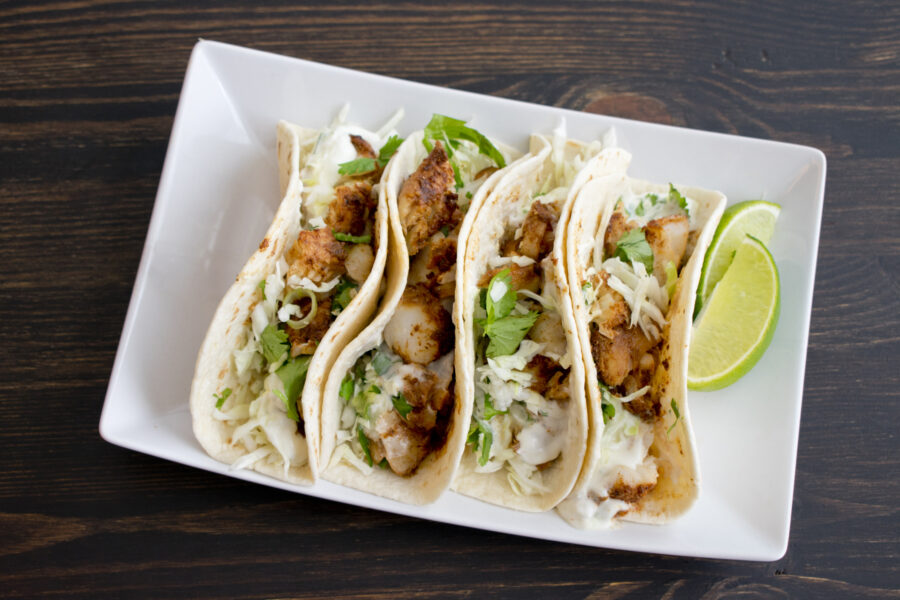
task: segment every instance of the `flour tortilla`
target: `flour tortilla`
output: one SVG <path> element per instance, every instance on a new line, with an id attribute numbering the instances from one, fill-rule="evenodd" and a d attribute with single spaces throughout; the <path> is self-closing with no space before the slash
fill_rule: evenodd
<path id="1" fill-rule="evenodd" d="M 653 392 L 661 399 L 662 414 L 654 426 L 654 439 L 649 452 L 655 457 L 659 474 L 656 486 L 638 501 L 621 520 L 659 524 L 668 522 L 688 510 L 699 494 L 700 474 L 687 398 L 687 362 L 695 294 L 703 258 L 725 206 L 726 198 L 721 193 L 687 186 L 675 185 L 681 193 L 697 201 L 693 216 L 700 232 L 691 256 L 681 271 L 667 315 L 667 324 L 663 329 L 659 365 L 652 379 Z M 587 309 L 578 296 L 585 271 L 591 264 L 595 239 L 603 237 L 618 198 L 629 188 L 634 194 L 655 193 L 663 197 L 669 193 L 669 186 L 634 180 L 622 174 L 598 179 L 584 186 L 571 206 L 567 230 L 567 275 L 574 318 L 585 366 L 590 430 L 584 467 L 572 491 L 572 496 L 586 493 L 590 486 L 591 477 L 602 457 L 601 438 L 604 427 L 598 378 L 591 351 Z M 577 527 L 588 528 L 592 523 L 564 504 L 557 509 L 565 519 Z M 675 399 L 681 415 L 671 432 L 666 432 L 676 419 L 669 399 Z"/>
<path id="2" fill-rule="evenodd" d="M 611 172 L 624 172 L 628 165 L 629 154 L 615 150 L 608 150 L 589 158 L 570 186 L 557 227 L 554 247 L 551 254 L 554 270 L 543 274 L 545 290 L 556 288 L 560 315 L 568 342 L 568 354 L 572 360 L 569 376 L 570 400 L 567 406 L 567 423 L 566 440 L 559 458 L 541 473 L 547 492 L 528 495 L 516 493 L 509 484 L 506 467 L 491 473 L 477 473 L 477 457 L 471 448 L 466 447 L 453 484 L 454 491 L 509 508 L 535 512 L 550 510 L 568 494 L 575 482 L 583 463 L 588 433 L 588 421 L 584 390 L 584 365 L 580 358 L 565 275 L 564 242 L 566 207 L 572 202 L 580 189 L 593 179 Z M 533 136 L 531 144 L 532 154 L 512 167 L 481 205 L 471 232 L 466 239 L 465 257 L 460 259 L 456 297 L 457 355 L 461 360 L 457 367 L 457 389 L 463 393 L 467 403 L 473 406 L 475 389 L 475 364 L 474 313 L 478 296 L 478 282 L 490 268 L 490 258 L 499 257 L 499 245 L 513 218 L 521 211 L 519 198 L 532 198 L 538 193 L 545 179 L 555 166 L 551 158 L 552 146 L 543 136 Z M 564 161 L 569 161 L 586 147 L 583 143 L 569 140 L 562 147 Z"/>
<path id="3" fill-rule="evenodd" d="M 400 477 L 389 469 L 374 468 L 368 476 L 345 462 L 331 461 L 340 424 L 342 401 L 339 396 L 341 382 L 360 356 L 381 344 L 385 327 L 392 317 L 406 287 L 410 261 L 399 215 L 398 200 L 399 191 L 404 182 L 417 168 L 421 158 L 419 150 L 423 143 L 423 132 L 419 131 L 409 136 L 399 148 L 386 169 L 383 190 L 387 202 L 390 221 L 390 245 L 387 268 L 387 290 L 383 298 L 378 315 L 339 355 L 326 382 L 323 397 L 322 428 L 322 448 L 319 465 L 323 478 L 329 481 L 409 504 L 425 504 L 433 502 L 449 487 L 465 443 L 471 412 L 471 404 L 461 400 L 458 383 L 455 387 L 454 407 L 448 426 L 446 443 L 440 449 L 429 454 L 410 477 Z M 484 198 L 502 177 L 505 170 L 501 169 L 489 176 L 472 198 L 458 237 L 458 261 L 473 217 Z M 499 146 L 508 157 L 511 153 L 507 147 Z M 454 358 L 455 366 L 459 368 L 458 353 Z"/>
<path id="4" fill-rule="evenodd" d="M 277 262 L 295 242 L 301 230 L 304 195 L 299 173 L 308 158 L 306 150 L 320 132 L 282 121 L 277 126 L 277 146 L 279 181 L 284 197 L 269 228 L 258 249 L 248 260 L 218 306 L 199 353 L 191 389 L 190 406 L 195 436 L 207 453 L 216 460 L 231 464 L 249 453 L 247 447 L 231 444 L 234 427 L 216 418 L 215 395 L 230 387 L 235 398 L 245 395 L 247 403 L 254 398 L 246 386 L 240 383 L 233 370 L 233 351 L 244 346 L 250 334 L 250 313 L 262 298 L 258 286 L 259 282 L 275 271 Z M 321 441 L 320 434 L 321 391 L 326 377 L 339 350 L 361 330 L 374 311 L 386 261 L 388 232 L 386 200 L 380 192 L 377 207 L 374 230 L 377 247 L 372 270 L 352 301 L 333 322 L 312 358 L 301 395 L 300 410 L 304 420 L 308 460 L 305 465 L 284 469 L 284 463 L 276 450 L 274 462 L 259 461 L 249 467 L 259 472 L 291 483 L 310 484 L 316 480 Z"/>

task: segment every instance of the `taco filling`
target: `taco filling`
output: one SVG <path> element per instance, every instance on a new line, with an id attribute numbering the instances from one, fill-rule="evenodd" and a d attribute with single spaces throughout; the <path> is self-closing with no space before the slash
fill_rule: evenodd
<path id="1" fill-rule="evenodd" d="M 233 368 L 239 382 L 238 389 L 223 391 L 214 417 L 234 427 L 230 443 L 244 446 L 249 452 L 232 465 L 236 468 L 248 468 L 259 461 L 283 461 L 285 471 L 308 463 L 305 427 L 300 399 L 311 360 L 319 344 L 339 314 L 348 307 L 373 267 L 375 251 L 375 220 L 378 182 L 383 168 L 402 140 L 394 136 L 368 132 L 343 123 L 343 114 L 329 128 L 300 142 L 302 195 L 299 235 L 266 277 L 258 282 L 258 298 L 247 322 L 246 342 L 233 352 Z M 393 129 L 390 122 L 382 131 Z"/>
<path id="2" fill-rule="evenodd" d="M 690 256 L 699 232 L 691 216 L 696 203 L 671 186 L 668 194 L 626 194 L 619 198 L 605 230 L 598 238 L 580 290 L 572 289 L 577 302 L 580 295 L 588 311 L 591 352 L 600 388 L 602 417 L 604 425 L 600 443 L 601 459 L 587 487 L 587 497 L 578 499 L 578 512 L 604 523 L 627 513 L 640 499 L 654 488 L 659 474 L 655 459 L 650 451 L 661 416 L 663 398 L 658 397 L 654 376 L 657 371 L 670 302 L 681 270 Z M 673 413 L 678 416 L 678 405 L 671 399 Z"/>
<path id="3" fill-rule="evenodd" d="M 428 455 L 444 447 L 454 403 L 454 376 L 453 363 L 454 327 L 451 316 L 456 277 L 457 240 L 463 215 L 474 193 L 496 168 L 506 166 L 503 156 L 484 136 L 457 120 L 435 115 L 425 130 L 418 168 L 402 183 L 396 200 L 409 263 L 408 279 L 396 309 L 384 328 L 381 345 L 359 357 L 342 382 L 339 395 L 343 403 L 333 460 L 343 460 L 367 474 L 376 466 L 388 469 L 401 476 L 411 476 Z"/>
<path id="4" fill-rule="evenodd" d="M 530 201 L 524 207 L 525 217 L 512 220 L 499 244 L 500 256 L 490 260 L 490 268 L 478 281 L 478 302 L 474 310 L 475 356 L 475 402 L 467 443 L 477 458 L 476 473 L 491 473 L 505 468 L 511 489 L 520 495 L 545 492 L 540 471 L 554 463 L 563 450 L 567 425 L 567 404 L 570 398 L 569 371 L 571 364 L 566 337 L 558 310 L 558 293 L 550 275 L 554 267 L 551 258 L 557 223 L 567 187 L 561 187 Z"/>

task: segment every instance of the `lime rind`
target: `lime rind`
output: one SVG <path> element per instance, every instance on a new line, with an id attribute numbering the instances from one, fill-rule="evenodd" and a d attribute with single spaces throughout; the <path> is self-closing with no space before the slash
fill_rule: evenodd
<path id="1" fill-rule="evenodd" d="M 745 235 L 751 235 L 767 245 L 774 231 L 774 226 L 782 208 L 778 204 L 761 200 L 751 200 L 738 203 L 730 207 L 724 212 L 705 256 L 699 280 L 693 317 L 697 318 L 703 306 L 708 300 L 716 285 L 724 275 L 733 259 L 734 251 L 740 246 Z"/>
<path id="2" fill-rule="evenodd" d="M 780 314 L 780 280 L 776 264 L 768 250 L 760 240 L 748 234 L 744 244 L 753 246 L 747 250 L 737 250 L 744 255 L 735 259 L 736 271 L 726 274 L 710 298 L 707 309 L 697 322 L 689 353 L 688 389 L 700 391 L 710 391 L 727 387 L 748 373 L 760 359 L 772 341 Z M 733 334 L 740 328 L 741 316 L 740 311 L 744 302 L 769 307 L 763 318 L 754 320 L 763 322 L 755 337 L 748 343 L 742 341 L 743 350 L 739 355 L 730 357 L 727 364 L 722 365 L 722 357 L 734 348 L 736 340 Z M 743 284 L 748 279 L 757 284 L 760 277 L 754 277 L 746 272 L 748 266 L 757 269 L 765 267 L 762 280 L 770 286 L 765 289 L 749 289 Z M 715 366 L 713 373 L 696 374 L 699 365 L 704 367 Z M 762 260 L 747 256 L 748 250 L 762 255 Z M 704 325 L 707 315 L 713 317 L 714 325 Z"/>

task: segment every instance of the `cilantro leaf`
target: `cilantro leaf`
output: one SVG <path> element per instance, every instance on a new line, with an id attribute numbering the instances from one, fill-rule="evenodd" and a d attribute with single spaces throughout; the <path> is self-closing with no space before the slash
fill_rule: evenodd
<path id="1" fill-rule="evenodd" d="M 296 421 L 299 421 L 299 415 L 297 409 L 297 401 L 301 393 L 312 357 L 310 356 L 302 356 L 290 360 L 276 370 L 277 375 L 283 384 L 285 392 L 285 396 L 283 400 L 285 402 L 289 417 Z"/>
<path id="2" fill-rule="evenodd" d="M 350 374 L 347 374 L 344 379 L 343 379 L 339 389 L 339 395 L 345 402 L 349 402 L 353 396 L 355 387 L 354 383 L 353 378 Z"/>
<path id="3" fill-rule="evenodd" d="M 341 310 L 345 310 L 353 298 L 352 291 L 358 288 L 358 285 L 350 280 L 342 277 L 335 289 L 335 294 L 333 297 L 333 304 Z"/>
<path id="4" fill-rule="evenodd" d="M 402 392 L 392 397 L 392 402 L 394 407 L 401 417 L 405 419 L 409 413 L 413 408 L 407 401 L 403 393 Z"/>
<path id="5" fill-rule="evenodd" d="M 489 460 L 493 436 L 492 428 L 486 422 L 479 422 L 479 429 L 482 435 L 481 452 L 478 461 L 480 466 L 485 466 Z"/>
<path id="6" fill-rule="evenodd" d="M 645 197 L 650 200 L 651 204 L 651 206 L 656 206 L 659 200 L 659 196 L 656 194 L 652 193 L 648 193 Z"/>
<path id="7" fill-rule="evenodd" d="M 491 339 L 484 354 L 490 358 L 513 354 L 521 341 L 533 325 L 538 316 L 537 312 L 532 311 L 524 315 L 514 315 L 510 314 L 516 303 L 516 292 L 512 287 L 510 269 L 504 269 L 492 277 L 488 286 L 483 292 L 484 304 L 488 318 L 479 320 L 478 324 L 483 328 L 483 334 Z"/>
<path id="8" fill-rule="evenodd" d="M 341 175 L 351 175 L 349 176 L 365 174 L 374 171 L 376 168 L 376 159 L 370 158 L 362 157 L 350 161 L 339 164 L 338 173 Z"/>
<path id="9" fill-rule="evenodd" d="M 615 406 L 609 403 L 605 402 L 601 403 L 602 415 L 604 426 L 614 417 L 616 413 Z"/>
<path id="10" fill-rule="evenodd" d="M 215 405 L 217 409 L 220 409 L 229 396 L 232 394 L 231 388 L 225 388 L 221 393 L 221 395 L 217 394 L 213 394 L 213 396 L 217 401 Z"/>
<path id="11" fill-rule="evenodd" d="M 648 273 L 652 273 L 653 269 L 653 255 L 652 250 L 648 244 L 643 230 L 639 229 L 633 229 L 621 237 L 618 241 L 614 255 L 625 262 L 641 262 L 646 268 Z"/>
<path id="12" fill-rule="evenodd" d="M 484 326 L 484 333 L 491 339 L 485 353 L 487 357 L 492 358 L 499 356 L 505 356 L 513 354 L 539 316 L 539 312 L 531 311 L 524 315 L 510 315 L 492 322 L 488 321 Z"/>
<path id="13" fill-rule="evenodd" d="M 489 157 L 500 169 L 507 165 L 501 152 L 492 144 L 488 138 L 476 130 L 466 126 L 465 121 L 442 115 L 434 114 L 424 130 L 424 135 L 426 148 L 431 152 L 427 139 L 446 141 L 448 145 L 448 153 L 452 151 L 452 141 L 464 140 L 476 144 L 480 153 Z"/>
<path id="14" fill-rule="evenodd" d="M 389 464 L 386 458 L 384 458 L 378 463 L 378 467 L 385 469 L 389 468 Z"/>
<path id="15" fill-rule="evenodd" d="M 404 139 L 396 135 L 392 135 L 385 143 L 379 151 L 378 161 L 382 167 L 385 166 L 390 159 L 396 152 L 400 145 L 403 143 Z"/>
<path id="16" fill-rule="evenodd" d="M 373 466 L 373 461 L 369 445 L 369 439 L 365 434 L 361 426 L 357 424 L 357 434 L 358 440 L 362 448 L 366 458 L 366 461 L 369 466 Z"/>
<path id="17" fill-rule="evenodd" d="M 515 305 L 516 299 L 516 291 L 512 288 L 510 270 L 507 268 L 494 275 L 488 285 L 485 299 L 486 303 L 487 318 L 488 322 L 508 316 Z M 498 300 L 494 301 L 494 295 L 498 294 L 501 290 L 503 291 Z"/>
<path id="18" fill-rule="evenodd" d="M 676 425 L 680 419 L 680 412 L 676 400 L 673 398 L 670 403 L 671 408 L 676 417 L 671 426 L 667 429 L 666 434 L 667 436 Z"/>
<path id="19" fill-rule="evenodd" d="M 687 200 L 674 186 L 671 182 L 669 185 L 670 189 L 668 196 L 668 201 L 677 203 L 679 207 L 683 209 L 689 218 L 690 214 L 688 205 Z"/>
<path id="20" fill-rule="evenodd" d="M 360 236 L 356 236 L 349 234 L 338 232 L 333 232 L 333 235 L 336 240 L 343 242 L 347 242 L 357 244 L 367 244 L 371 243 L 371 234 L 367 234 Z"/>
<path id="21" fill-rule="evenodd" d="M 385 166 L 404 140 L 398 136 L 394 135 L 389 138 L 380 150 L 377 158 L 362 157 L 343 163 L 339 165 L 338 173 L 342 175 L 360 175 L 369 173 Z"/>
<path id="22" fill-rule="evenodd" d="M 261 290 L 262 296 L 264 301 L 267 300 L 267 299 L 265 291 L 266 285 L 266 280 L 264 279 L 262 280 L 261 280 L 257 287 Z"/>
<path id="23" fill-rule="evenodd" d="M 612 403 L 610 389 L 602 382 L 598 382 L 601 389 L 601 409 L 604 426 L 615 416 L 616 412 L 615 406 Z"/>
<path id="24" fill-rule="evenodd" d="M 389 370 L 393 363 L 389 356 L 376 350 L 371 362 L 373 368 L 378 375 L 383 375 Z"/>
<path id="25" fill-rule="evenodd" d="M 289 349 L 288 338 L 287 333 L 278 329 L 274 323 L 268 325 L 260 335 L 260 344 L 263 355 L 267 362 L 271 364 L 280 360 Z"/>
<path id="26" fill-rule="evenodd" d="M 471 422 L 469 430 L 467 434 L 466 443 L 467 446 L 473 446 L 473 451 L 477 445 L 480 432 L 477 420 L 476 421 L 473 417 L 473 421 Z"/>
<path id="27" fill-rule="evenodd" d="M 485 394 L 484 405 L 484 417 L 486 421 L 490 421 L 494 416 L 498 415 L 507 414 L 509 411 L 509 409 L 502 411 L 496 410 L 493 405 L 491 398 L 489 394 Z"/>
<path id="28" fill-rule="evenodd" d="M 471 447 L 473 453 L 477 453 L 480 440 L 481 450 L 478 461 L 481 466 L 485 466 L 490 457 L 490 453 L 493 437 L 493 432 L 491 427 L 484 421 L 473 417 L 467 437 L 466 444 Z"/>

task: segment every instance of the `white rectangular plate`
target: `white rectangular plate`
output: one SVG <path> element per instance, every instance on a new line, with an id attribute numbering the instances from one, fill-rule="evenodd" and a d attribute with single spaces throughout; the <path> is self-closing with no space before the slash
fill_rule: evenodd
<path id="1" fill-rule="evenodd" d="M 808 331 L 825 179 L 825 155 L 812 148 L 637 122 L 484 96 L 362 73 L 202 40 L 194 48 L 186 74 L 148 234 L 99 424 L 102 437 L 123 447 L 225 475 L 309 495 L 421 518 L 570 543 L 664 554 L 774 561 L 785 553 L 788 539 Z M 579 139 L 593 139 L 614 125 L 620 145 L 634 154 L 631 176 L 721 190 L 732 202 L 763 197 L 784 206 L 771 246 L 782 276 L 782 313 L 772 345 L 755 369 L 738 383 L 720 392 L 689 395 L 702 471 L 701 498 L 687 515 L 666 527 L 629 524 L 610 531 L 582 531 L 571 528 L 554 513 L 527 514 L 496 507 L 449 492 L 433 505 L 416 508 L 319 481 L 314 487 L 293 486 L 249 471 L 234 471 L 207 456 L 192 435 L 188 400 L 195 358 L 218 301 L 262 238 L 280 200 L 275 157 L 275 124 L 282 118 L 310 127 L 324 127 L 345 102 L 352 102 L 349 120 L 376 129 L 401 106 L 406 112 L 400 134 L 422 127 L 434 112 L 466 119 L 483 132 L 525 150 L 529 133 L 550 131 L 563 119 Z"/>

